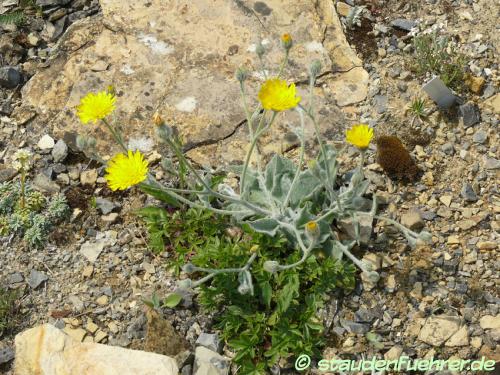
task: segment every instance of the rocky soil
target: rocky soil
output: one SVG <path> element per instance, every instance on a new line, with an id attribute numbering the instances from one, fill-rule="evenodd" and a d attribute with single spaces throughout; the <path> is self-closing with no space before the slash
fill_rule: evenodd
<path id="1" fill-rule="evenodd" d="M 498 3 L 487 0 L 368 1 L 352 0 L 344 2 L 318 1 L 315 7 L 304 1 L 237 1 L 212 13 L 206 1 L 176 2 L 175 11 L 165 15 L 161 2 L 152 0 L 149 7 L 136 3 L 129 8 L 119 1 L 37 0 L 40 12 L 30 16 L 24 26 L 2 25 L 0 37 L 0 183 L 18 177 L 10 165 L 13 153 L 19 148 L 28 148 L 36 155 L 31 175 L 38 189 L 50 193 L 61 190 L 68 198 L 73 213 L 70 221 L 54 231 L 47 246 L 31 251 L 15 238 L 0 239 L 0 285 L 21 291 L 20 312 L 15 331 L 0 337 L 0 373 L 11 373 L 14 334 L 47 321 L 79 341 L 142 349 L 176 357 L 184 375 L 205 366 L 193 360 L 196 345 L 208 348 L 199 358 L 233 355 L 219 343 L 210 319 L 187 299 L 180 308 L 163 310 L 163 317 L 147 312 L 143 300 L 153 294 L 164 295 L 174 289 L 175 279 L 165 268 L 169 253 L 157 257 L 147 247 L 147 233 L 132 211 L 144 205 L 147 198 L 133 190 L 118 194 L 106 188 L 103 169 L 75 149 L 75 132 L 100 132 L 77 123 L 73 108 L 84 93 L 113 84 L 125 104 L 116 114 L 126 125 L 132 146 L 145 152 L 158 178 L 164 178 L 158 164 L 161 152 L 151 137 L 149 118 L 156 109 L 185 135 L 191 158 L 199 163 L 217 165 L 241 160 L 245 135 L 233 74 L 236 66 L 253 61 L 252 47 L 259 37 L 276 40 L 282 32 L 290 32 L 297 43 L 288 77 L 302 90 L 308 60 L 321 58 L 324 71 L 316 89 L 325 135 L 331 140 L 342 140 L 344 129 L 354 123 L 368 122 L 378 134 L 399 135 L 423 172 L 418 179 L 404 183 L 389 179 L 375 160 L 376 146 L 370 146 L 367 173 L 382 203 L 381 210 L 413 229 L 427 228 L 433 235 L 433 245 L 412 250 L 380 222 L 376 225 L 370 246 L 359 250 L 359 256 L 373 263 L 383 277 L 376 286 L 360 279 L 352 295 L 333 294 L 323 315 L 332 343 L 323 358 L 369 358 L 376 356 L 394 360 L 404 354 L 414 358 L 500 359 L 499 233 L 500 229 L 500 157 L 498 127 L 500 120 Z M 467 59 L 467 72 L 472 76 L 452 110 L 442 112 L 429 100 L 431 113 L 425 120 L 415 120 L 404 110 L 414 97 L 426 97 L 420 86 L 427 80 L 411 71 L 413 35 L 436 27 L 455 40 Z M 285 137 L 290 117 L 277 124 L 277 131 L 260 146 L 265 153 L 295 150 Z M 367 10 L 360 26 L 344 30 L 340 22 L 354 5 L 365 5 Z M 355 150 L 351 149 L 341 158 L 344 172 L 353 168 Z M 99 146 L 104 155 L 111 155 L 111 144 L 101 135 Z M 15 8 L 17 1 L 4 0 L 0 5 L 0 14 Z M 209 37 L 210 24 L 218 21 L 220 35 Z M 206 31 L 192 35 L 192 23 Z M 270 61 L 278 59 L 270 41 Z M 222 374 L 230 368 L 229 363 L 222 360 Z"/>

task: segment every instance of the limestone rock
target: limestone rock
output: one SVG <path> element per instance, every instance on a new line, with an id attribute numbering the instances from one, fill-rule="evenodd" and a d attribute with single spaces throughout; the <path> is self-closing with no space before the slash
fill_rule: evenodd
<path id="1" fill-rule="evenodd" d="M 300 96 L 307 98 L 306 80 L 309 64 L 316 59 L 322 63 L 321 84 L 316 90 L 316 105 L 323 110 L 317 116 L 324 133 L 343 132 L 346 123 L 335 104 L 346 105 L 364 100 L 367 94 L 368 74 L 362 67 L 361 61 L 347 43 L 333 1 L 271 0 L 266 2 L 265 16 L 247 7 L 244 1 L 194 0 L 182 4 L 174 1 L 151 0 L 146 8 L 133 2 L 117 0 L 100 0 L 103 20 L 80 20 L 71 25 L 55 46 L 49 67 L 38 72 L 23 88 L 23 104 L 37 109 L 38 115 L 30 125 L 37 129 L 45 128 L 58 138 L 64 138 L 64 133 L 83 131 L 74 109 L 85 94 L 106 89 L 108 85 L 116 85 L 117 99 L 116 119 L 124 126 L 124 138 L 154 138 L 153 114 L 157 109 L 166 122 L 177 127 L 193 159 L 201 164 L 241 161 L 248 143 L 245 132 L 246 126 L 239 126 L 245 118 L 234 73 L 239 66 L 256 66 L 255 43 L 261 39 L 265 42 L 266 58 L 275 69 L 284 57 L 279 38 L 285 32 L 292 34 L 294 42 L 290 57 L 293 62 L 282 75 L 290 82 L 297 82 Z M 295 112 L 280 115 L 270 136 L 262 140 L 263 153 L 280 151 L 280 143 L 290 124 L 298 124 L 298 116 Z M 103 155 L 113 155 L 119 148 L 108 134 L 104 135 L 102 127 L 88 125 L 84 130 L 97 138 L 97 150 Z M 256 93 L 264 79 L 260 73 L 248 79 L 249 100 L 256 105 Z M 313 124 L 306 123 L 306 136 L 313 133 Z"/>
<path id="2" fill-rule="evenodd" d="M 196 348 L 193 373 L 195 375 L 225 375 L 229 374 L 229 360 L 215 352 L 201 346 Z"/>
<path id="3" fill-rule="evenodd" d="M 432 316 L 427 319 L 424 324 L 418 336 L 419 340 L 431 345 L 436 346 L 440 346 L 451 337 L 459 330 L 461 325 L 461 321 L 459 317 L 442 315 L 440 316 Z"/>
<path id="4" fill-rule="evenodd" d="M 500 314 L 496 316 L 493 316 L 489 315 L 483 316 L 480 320 L 480 324 L 481 328 L 486 329 L 500 329 Z"/>
<path id="5" fill-rule="evenodd" d="M 16 355 L 14 367 L 14 375 L 69 375 L 77 374 L 82 375 L 110 375 L 114 374 L 129 375 L 141 374 L 148 375 L 161 374 L 170 375 L 178 375 L 178 366 L 173 358 L 157 354 L 92 343 L 79 343 L 50 324 L 44 324 L 18 334 L 15 339 Z"/>

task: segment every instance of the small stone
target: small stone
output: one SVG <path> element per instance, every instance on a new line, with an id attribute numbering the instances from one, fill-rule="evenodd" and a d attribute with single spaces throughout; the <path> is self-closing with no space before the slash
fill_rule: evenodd
<path id="1" fill-rule="evenodd" d="M 82 274 L 83 277 L 87 278 L 91 277 L 94 271 L 94 267 L 92 266 L 86 266 L 83 271 Z"/>
<path id="2" fill-rule="evenodd" d="M 79 342 L 82 342 L 87 333 L 84 329 L 80 328 L 74 329 L 70 327 L 65 327 L 63 330 L 63 331 L 75 340 Z"/>
<path id="3" fill-rule="evenodd" d="M 483 130 L 479 130 L 474 134 L 473 138 L 473 142 L 475 143 L 484 144 L 488 137 L 488 134 Z"/>
<path id="4" fill-rule="evenodd" d="M 480 122 L 481 121 L 481 117 L 479 109 L 477 105 L 473 103 L 469 102 L 469 103 L 464 104 L 459 107 L 459 111 L 463 119 L 463 123 L 465 128 L 467 128 L 476 124 Z"/>
<path id="5" fill-rule="evenodd" d="M 142 265 L 143 269 L 148 273 L 150 274 L 154 274 L 155 272 L 155 266 L 149 263 L 145 262 Z"/>
<path id="6" fill-rule="evenodd" d="M 498 243 L 497 242 L 489 241 L 481 241 L 476 244 L 476 245 L 479 250 L 493 250 L 497 248 L 498 247 Z"/>
<path id="7" fill-rule="evenodd" d="M 62 161 L 67 157 L 68 153 L 68 147 L 65 142 L 61 139 L 60 138 L 55 144 L 52 150 L 52 154 L 54 161 L 54 162 L 58 163 Z"/>
<path id="8" fill-rule="evenodd" d="M 100 254 L 103 250 L 106 244 L 106 242 L 102 240 L 98 240 L 100 241 L 92 242 L 86 242 L 82 245 L 80 249 L 80 253 L 86 257 L 89 261 L 93 263 L 96 261 Z"/>
<path id="9" fill-rule="evenodd" d="M 6 348 L 0 348 L 0 365 L 9 362 L 15 358 L 15 353 L 13 349 L 9 347 L 4 347 Z"/>
<path id="10" fill-rule="evenodd" d="M 113 223 L 118 219 L 119 215 L 118 213 L 109 213 L 111 214 L 101 216 L 102 221 L 108 223 Z"/>
<path id="11" fill-rule="evenodd" d="M 60 191 L 60 187 L 57 183 L 53 181 L 43 173 L 38 173 L 40 174 L 37 174 L 33 181 L 33 186 L 39 190 L 43 192 L 54 193 L 56 193 Z"/>
<path id="12" fill-rule="evenodd" d="M 12 180 L 18 173 L 18 171 L 16 169 L 12 168 L 0 168 L 0 183 L 6 182 Z"/>
<path id="13" fill-rule="evenodd" d="M 468 202 L 475 202 L 479 199 L 473 189 L 471 184 L 469 183 L 464 183 L 462 187 L 461 194 L 462 197 Z"/>
<path id="14" fill-rule="evenodd" d="M 347 320 L 341 318 L 340 321 L 341 326 L 343 327 L 349 332 L 357 334 L 364 334 L 368 332 L 370 328 L 371 327 L 367 324 L 357 323 L 353 321 Z"/>
<path id="15" fill-rule="evenodd" d="M 107 305 L 109 301 L 109 297 L 105 295 L 103 295 L 96 299 L 96 303 L 101 306 L 103 306 Z"/>
<path id="16" fill-rule="evenodd" d="M 440 346 L 451 337 L 459 330 L 461 325 L 461 321 L 459 317 L 453 316 L 448 316 L 442 315 L 440 316 L 432 316 L 427 318 L 418 336 L 418 339 L 430 345 L 436 346 Z"/>
<path id="17" fill-rule="evenodd" d="M 500 329 L 500 314 L 496 316 L 487 315 L 482 317 L 479 322 L 482 329 Z"/>
<path id="18" fill-rule="evenodd" d="M 98 197 L 97 197 L 95 201 L 97 207 L 101 212 L 101 213 L 105 215 L 108 214 L 114 210 L 117 206 L 116 204 L 109 200 L 104 198 Z"/>
<path id="19" fill-rule="evenodd" d="M 450 347 L 466 346 L 469 345 L 469 338 L 468 333 L 467 326 L 464 325 L 456 332 L 446 341 L 445 346 Z"/>
<path id="20" fill-rule="evenodd" d="M 41 284 L 49 278 L 44 274 L 36 270 L 32 269 L 28 278 L 28 285 L 33 289 L 35 289 Z"/>
<path id="21" fill-rule="evenodd" d="M 198 346 L 196 349 L 194 362 L 193 375 L 202 375 L 206 374 L 217 375 L 229 375 L 230 362 L 228 359 L 215 352 L 208 349 L 202 346 Z"/>
<path id="22" fill-rule="evenodd" d="M 403 347 L 402 347 L 398 345 L 394 346 L 390 349 L 384 354 L 384 359 L 388 361 L 392 360 L 396 360 L 400 358 L 402 353 L 403 353 Z"/>
<path id="23" fill-rule="evenodd" d="M 412 20 L 402 19 L 396 19 L 391 22 L 391 26 L 407 31 L 411 31 L 415 26 L 416 28 L 416 22 Z"/>
<path id="24" fill-rule="evenodd" d="M 222 349 L 222 343 L 219 339 L 218 334 L 201 333 L 197 340 L 196 341 L 196 345 L 204 346 L 205 347 L 215 352 L 221 353 Z"/>
<path id="25" fill-rule="evenodd" d="M 465 82 L 471 91 L 476 94 L 480 94 L 483 88 L 486 81 L 484 77 L 478 76 L 479 77 L 469 75 L 466 79 Z"/>
<path id="26" fill-rule="evenodd" d="M 93 334 L 100 328 L 89 318 L 85 327 L 87 331 L 88 331 L 92 334 Z"/>
<path id="27" fill-rule="evenodd" d="M 96 169 L 92 169 L 81 172 L 80 176 L 80 180 L 83 185 L 90 185 L 94 186 L 96 182 L 98 175 L 98 173 Z"/>
<path id="28" fill-rule="evenodd" d="M 471 346 L 476 349 L 480 349 L 482 344 L 482 338 L 480 337 L 472 337 L 470 341 Z"/>
<path id="29" fill-rule="evenodd" d="M 487 157 L 486 159 L 485 157 L 484 168 L 488 170 L 500 169 L 500 160 L 493 158 L 491 158 Z"/>
<path id="30" fill-rule="evenodd" d="M 108 337 L 107 333 L 106 333 L 102 331 L 98 331 L 94 337 L 94 342 L 99 343 L 103 341 L 104 339 Z"/>
<path id="31" fill-rule="evenodd" d="M 14 88 L 20 84 L 22 80 L 22 76 L 18 68 L 9 66 L 5 66 L 0 68 L 0 86 L 10 89 Z"/>
<path id="32" fill-rule="evenodd" d="M 23 275 L 20 273 L 16 272 L 8 276 L 7 281 L 10 285 L 21 283 L 24 281 Z"/>
<path id="33" fill-rule="evenodd" d="M 372 224 L 373 220 L 369 215 L 364 215 L 358 218 L 359 224 L 359 228 L 360 242 L 364 244 L 368 244 L 371 236 L 372 230 Z M 348 234 L 350 238 L 355 238 L 355 226 L 351 218 L 347 219 L 342 219 L 339 223 L 342 229 Z"/>
<path id="34" fill-rule="evenodd" d="M 421 215 L 419 211 L 415 210 L 411 210 L 401 216 L 401 224 L 408 228 L 412 230 L 418 230 L 423 228 L 424 226 L 424 222 Z"/>
<path id="35" fill-rule="evenodd" d="M 47 134 L 40 139 L 37 145 L 41 150 L 46 150 L 51 149 L 54 147 L 55 143 L 54 139 L 50 136 Z"/>
<path id="36" fill-rule="evenodd" d="M 119 328 L 117 324 L 114 322 L 110 322 L 109 324 L 108 322 L 108 326 L 107 324 L 109 330 L 114 334 L 118 333 L 119 332 Z"/>
<path id="37" fill-rule="evenodd" d="M 452 235 L 448 237 L 447 242 L 450 245 L 456 244 L 460 244 L 460 238 L 456 235 Z"/>
<path id="38" fill-rule="evenodd" d="M 446 154 L 449 155 L 453 155 L 454 151 L 454 147 L 452 143 L 448 142 L 441 146 L 441 150 Z"/>
<path id="39" fill-rule="evenodd" d="M 72 295 L 71 294 L 68 298 L 69 301 L 73 304 L 74 308 L 77 312 L 79 312 L 83 311 L 85 307 L 84 303 L 81 299 L 76 296 Z"/>
<path id="40" fill-rule="evenodd" d="M 382 48 L 378 48 L 377 52 L 379 57 L 383 57 L 382 58 L 386 56 L 387 54 L 387 53 L 386 49 Z"/>
<path id="41" fill-rule="evenodd" d="M 438 198 L 445 206 L 449 207 L 451 203 L 452 199 L 452 196 L 448 195 L 444 195 Z"/>

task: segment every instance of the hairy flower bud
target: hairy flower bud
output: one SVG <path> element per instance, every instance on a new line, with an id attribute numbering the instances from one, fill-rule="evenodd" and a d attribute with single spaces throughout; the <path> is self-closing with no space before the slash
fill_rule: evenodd
<path id="1" fill-rule="evenodd" d="M 292 37 L 287 33 L 286 33 L 282 35 L 281 38 L 282 47 L 287 51 L 292 47 L 293 43 Z"/>
<path id="2" fill-rule="evenodd" d="M 152 118 L 153 123 L 157 126 L 160 126 L 164 124 L 164 120 L 163 119 L 158 112 L 155 112 Z"/>
<path id="3" fill-rule="evenodd" d="M 265 53 L 266 52 L 264 47 L 261 42 L 259 42 L 256 47 L 256 49 L 255 51 L 258 57 L 261 58 L 262 58 Z"/>
<path id="4" fill-rule="evenodd" d="M 182 268 L 183 272 L 187 273 L 191 273 L 195 271 L 195 266 L 191 263 L 186 263 Z"/>
<path id="5" fill-rule="evenodd" d="M 316 221 L 309 221 L 305 226 L 305 233 L 307 237 L 311 242 L 316 242 L 320 235 L 320 230 L 319 226 Z"/>
<path id="6" fill-rule="evenodd" d="M 273 273 L 277 272 L 279 268 L 279 263 L 275 261 L 266 261 L 263 266 L 264 270 L 268 272 Z"/>
<path id="7" fill-rule="evenodd" d="M 185 279 L 178 282 L 178 287 L 181 289 L 190 289 L 192 285 L 192 280 L 190 279 Z"/>
<path id="8" fill-rule="evenodd" d="M 322 67 L 321 62 L 318 60 L 314 60 L 310 66 L 310 76 L 314 79 L 320 74 Z"/>
<path id="9" fill-rule="evenodd" d="M 238 68 L 235 75 L 237 80 L 241 83 L 243 83 L 248 77 L 248 73 L 246 69 L 239 67 L 241 68 Z"/>
<path id="10" fill-rule="evenodd" d="M 157 126 L 156 127 L 156 133 L 160 141 L 166 143 L 171 140 L 171 139 L 173 135 L 173 129 L 169 126 L 164 123 L 161 124 Z"/>

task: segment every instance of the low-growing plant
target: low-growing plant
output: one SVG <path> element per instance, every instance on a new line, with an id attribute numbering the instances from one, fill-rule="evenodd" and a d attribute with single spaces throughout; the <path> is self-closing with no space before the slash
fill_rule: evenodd
<path id="1" fill-rule="evenodd" d="M 54 195 L 51 199 L 47 199 L 43 194 L 37 191 L 33 190 L 29 183 L 23 182 L 10 181 L 0 184 L 0 235 L 5 236 L 11 235 L 12 237 L 17 236 L 23 238 L 30 247 L 40 247 L 46 242 L 47 237 L 55 226 L 69 216 L 70 210 L 65 197 L 61 194 Z"/>
<path id="2" fill-rule="evenodd" d="M 363 14 L 366 8 L 365 6 L 354 6 L 350 8 L 348 13 L 346 17 L 342 19 L 344 26 L 348 29 L 353 29 L 356 27 L 361 27 L 362 19 Z"/>
<path id="3" fill-rule="evenodd" d="M 165 240 L 175 243 L 177 235 L 168 231 L 178 228 L 183 232 L 178 261 L 185 262 L 182 270 L 194 279 L 184 279 L 179 282 L 178 289 L 201 288 L 203 305 L 217 309 L 225 305 L 221 326 L 225 327 L 225 337 L 238 353 L 236 359 L 256 373 L 295 350 L 312 351 L 317 345 L 318 336 L 310 334 L 321 327 L 313 323 L 322 295 L 336 286 L 352 287 L 352 268 L 342 262 L 352 262 L 361 270 L 366 280 L 376 284 L 380 276 L 371 266 L 355 257 L 350 249 L 361 244 L 361 218 L 386 221 L 399 229 L 412 247 L 431 240 L 431 234 L 425 231 L 417 233 L 386 217 L 377 215 L 377 197 L 366 194 L 370 184 L 363 171 L 365 157 L 374 132 L 368 125 L 356 125 L 346 132 L 346 141 L 359 149 L 359 164 L 349 177 L 339 175 L 338 155 L 344 150 L 325 143 L 319 127 L 313 103 L 313 94 L 316 77 L 321 73 L 321 65 L 317 60 L 310 65 L 308 104 L 296 95 L 296 87 L 281 78 L 293 43 L 289 34 L 282 36 L 284 58 L 273 78 L 269 78 L 262 59 L 265 49 L 257 48 L 256 52 L 262 64 L 262 75 L 266 78 L 258 94 L 259 104 L 253 111 L 248 107 L 247 88 L 248 72 L 240 68 L 235 75 L 240 87 L 250 145 L 242 165 L 230 168 L 239 177 L 236 186 L 220 180 L 225 171 L 198 168 L 187 159 L 173 129 L 157 115 L 154 120 L 159 141 L 167 145 L 173 156 L 161 162 L 168 170 L 177 161 L 186 167 L 185 187 L 167 186 L 154 179 L 142 154 L 128 150 L 118 127 L 105 119 L 115 110 L 116 97 L 109 91 L 90 93 L 82 99 L 77 111 L 82 123 L 102 122 L 124 152 L 115 155 L 107 164 L 105 179 L 112 190 L 124 190 L 133 186 L 175 208 L 189 207 L 204 216 L 208 210 L 215 219 L 224 216 L 244 232 L 239 240 L 228 239 L 214 223 L 207 227 L 212 231 L 191 253 L 185 242 L 203 234 L 178 219 L 186 213 L 176 214 L 157 207 L 146 207 L 141 212 L 153 234 L 157 252 L 165 246 Z M 297 163 L 281 155 L 274 155 L 266 165 L 256 146 L 260 139 L 271 130 L 276 119 L 283 111 L 296 111 L 299 123 L 291 128 L 301 142 Z M 316 158 L 305 163 L 306 125 L 307 121 L 311 124 L 319 151 Z M 96 160 L 104 162 L 95 150 L 95 139 L 85 135 L 77 137 L 77 145 Z M 353 230 L 339 233 L 340 222 L 348 223 Z"/>
<path id="4" fill-rule="evenodd" d="M 0 339 L 5 332 L 13 328 L 15 323 L 15 317 L 17 310 L 18 304 L 19 294 L 17 290 L 11 290 L 0 287 Z"/>
<path id="5" fill-rule="evenodd" d="M 415 59 L 411 65 L 418 75 L 423 75 L 430 73 L 439 76 L 444 83 L 449 87 L 458 91 L 462 89 L 463 82 L 465 71 L 466 59 L 464 55 L 459 52 L 454 44 L 445 36 L 439 36 L 437 32 L 428 34 L 424 34 L 414 37 L 413 42 L 415 53 L 414 52 Z"/>

